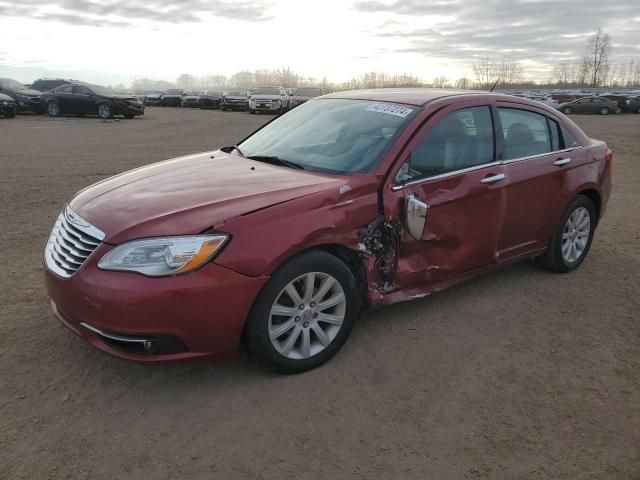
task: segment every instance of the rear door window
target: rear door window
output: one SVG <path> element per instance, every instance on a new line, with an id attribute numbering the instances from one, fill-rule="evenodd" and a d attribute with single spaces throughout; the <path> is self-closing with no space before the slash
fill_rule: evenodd
<path id="1" fill-rule="evenodd" d="M 543 115 L 528 111 L 508 108 L 498 108 L 498 113 L 502 127 L 503 143 L 504 148 L 503 159 L 510 160 L 524 158 L 547 153 L 553 151 L 551 134 L 547 122 L 547 118 Z"/>

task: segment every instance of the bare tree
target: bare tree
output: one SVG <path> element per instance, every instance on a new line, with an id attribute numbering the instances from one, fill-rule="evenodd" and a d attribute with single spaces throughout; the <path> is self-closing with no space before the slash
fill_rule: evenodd
<path id="1" fill-rule="evenodd" d="M 434 88 L 447 88 L 448 86 L 448 81 L 447 77 L 443 76 L 439 76 L 435 78 L 434 77 L 432 84 Z"/>
<path id="2" fill-rule="evenodd" d="M 554 66 L 552 76 L 553 80 L 561 87 L 565 87 L 575 83 L 578 70 L 578 66 L 574 63 L 568 62 L 562 62 Z"/>
<path id="3" fill-rule="evenodd" d="M 460 89 L 469 89 L 471 86 L 471 82 L 468 78 L 464 77 L 462 77 L 455 81 L 455 88 Z"/>
<path id="4" fill-rule="evenodd" d="M 499 77 L 502 84 L 507 86 L 518 83 L 522 81 L 523 71 L 522 65 L 518 62 L 513 59 L 504 59 L 500 64 L 498 70 Z"/>
<path id="5" fill-rule="evenodd" d="M 484 57 L 473 63 L 472 67 L 474 75 L 481 89 L 488 89 L 495 81 L 498 77 L 499 73 L 499 66 L 491 59 L 487 57 Z"/>
<path id="6" fill-rule="evenodd" d="M 603 32 L 601 28 L 598 28 L 597 32 L 592 35 L 588 40 L 587 47 L 587 51 L 585 57 L 589 66 L 589 70 L 590 86 L 597 87 L 604 83 L 609 69 L 609 60 L 612 48 L 610 36 Z"/>

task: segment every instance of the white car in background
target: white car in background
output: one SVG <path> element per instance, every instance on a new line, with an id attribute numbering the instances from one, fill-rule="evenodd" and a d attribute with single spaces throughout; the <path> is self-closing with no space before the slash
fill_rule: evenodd
<path id="1" fill-rule="evenodd" d="M 252 115 L 257 112 L 263 111 L 275 113 L 283 113 L 289 108 L 289 97 L 284 88 L 275 86 L 267 86 L 263 87 L 258 87 L 251 94 L 248 103 L 249 111 Z"/>
<path id="2" fill-rule="evenodd" d="M 550 97 L 544 96 L 533 95 L 531 96 L 527 96 L 528 99 L 539 102 L 556 109 L 559 107 L 559 103 L 555 100 Z"/>

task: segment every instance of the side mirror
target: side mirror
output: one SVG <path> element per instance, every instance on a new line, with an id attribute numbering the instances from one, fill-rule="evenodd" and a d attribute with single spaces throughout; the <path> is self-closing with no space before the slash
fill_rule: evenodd
<path id="1" fill-rule="evenodd" d="M 420 201 L 414 194 L 410 194 L 405 198 L 404 219 L 405 225 L 410 235 L 417 240 L 421 240 L 425 229 L 428 205 Z"/>

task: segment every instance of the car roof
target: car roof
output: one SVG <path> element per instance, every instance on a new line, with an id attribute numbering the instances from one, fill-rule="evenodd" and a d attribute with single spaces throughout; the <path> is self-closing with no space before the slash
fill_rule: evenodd
<path id="1" fill-rule="evenodd" d="M 323 96 L 322 98 L 348 99 L 376 101 L 399 103 L 417 106 L 422 106 L 432 101 L 442 98 L 447 97 L 469 95 L 494 95 L 489 92 L 483 91 L 461 90 L 453 90 L 430 88 L 382 88 L 380 89 L 375 89 L 357 90 L 333 93 Z"/>

